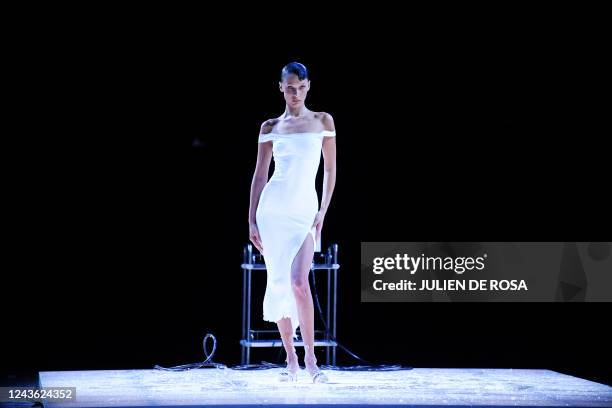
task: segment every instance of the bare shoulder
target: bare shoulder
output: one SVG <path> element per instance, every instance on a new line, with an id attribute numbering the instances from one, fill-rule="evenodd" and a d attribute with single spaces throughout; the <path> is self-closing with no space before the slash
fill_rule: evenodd
<path id="1" fill-rule="evenodd" d="M 315 115 L 321 122 L 323 124 L 324 130 L 333 131 L 335 131 L 335 126 L 334 121 L 332 115 L 326 112 L 317 112 Z"/>
<path id="2" fill-rule="evenodd" d="M 279 120 L 275 118 L 276 119 L 269 119 L 263 122 L 260 129 L 260 133 L 263 134 L 267 134 L 271 132 L 276 124 L 277 124 Z"/>

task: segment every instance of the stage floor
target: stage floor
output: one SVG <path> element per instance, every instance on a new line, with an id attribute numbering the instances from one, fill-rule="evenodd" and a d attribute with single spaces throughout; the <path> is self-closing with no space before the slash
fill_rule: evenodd
<path id="1" fill-rule="evenodd" d="M 154 370 L 112 370 L 40 372 L 40 387 L 76 387 L 76 401 L 68 403 L 45 403 L 47 407 L 195 406 L 226 405 L 301 405 L 334 405 L 361 406 L 366 405 L 483 407 L 487 406 L 540 407 L 612 407 L 612 387 L 547 370 L 503 369 L 439 369 L 417 368 L 411 370 L 375 372 L 326 370 L 331 382 L 325 384 L 312 384 L 306 372 L 302 369 L 298 383 L 277 383 L 278 368 L 262 370 L 240 370 L 207 368 L 181 372 L 173 372 Z"/>

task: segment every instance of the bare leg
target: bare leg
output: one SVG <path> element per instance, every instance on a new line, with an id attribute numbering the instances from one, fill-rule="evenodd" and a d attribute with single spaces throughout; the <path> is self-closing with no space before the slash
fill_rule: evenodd
<path id="1" fill-rule="evenodd" d="M 291 279 L 293 291 L 296 299 L 300 325 L 300 332 L 304 343 L 305 349 L 314 352 L 314 310 L 312 297 L 308 279 L 310 269 L 314 254 L 314 244 L 312 238 L 309 234 L 304 241 L 301 247 L 293 261 L 291 268 Z"/>
<path id="2" fill-rule="evenodd" d="M 308 277 L 314 254 L 314 243 L 310 234 L 306 238 L 293 262 L 291 270 L 292 287 L 296 298 L 300 323 L 302 337 L 304 344 L 305 353 L 304 360 L 307 372 L 312 376 L 314 382 L 328 382 L 327 378 L 318 368 L 316 364 L 316 359 L 314 351 L 314 312 L 313 301 L 310 287 Z"/>
<path id="3" fill-rule="evenodd" d="M 287 367 L 290 371 L 295 372 L 299 369 L 298 358 L 295 349 L 292 335 L 293 333 L 292 326 L 290 318 L 284 318 L 276 322 L 278 327 L 286 353 L 287 357 L 286 361 L 287 363 Z"/>

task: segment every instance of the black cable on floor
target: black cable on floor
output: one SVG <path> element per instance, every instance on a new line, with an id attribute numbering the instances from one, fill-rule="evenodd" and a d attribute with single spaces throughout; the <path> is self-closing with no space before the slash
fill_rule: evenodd
<path id="1" fill-rule="evenodd" d="M 203 348 L 206 359 L 202 362 L 188 364 L 171 367 L 163 367 L 159 365 L 155 365 L 153 368 L 166 371 L 185 371 L 198 368 L 210 367 L 219 368 L 228 368 L 224 364 L 216 363 L 212 361 L 212 359 L 216 350 L 216 345 L 217 341 L 213 334 L 207 333 L 203 340 Z M 206 346 L 206 340 L 212 337 L 213 345 L 212 352 L 211 350 L 210 355 Z"/>

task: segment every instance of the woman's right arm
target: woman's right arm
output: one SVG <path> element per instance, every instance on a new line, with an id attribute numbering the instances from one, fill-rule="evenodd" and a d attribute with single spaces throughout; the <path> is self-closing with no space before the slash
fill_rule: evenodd
<path id="1" fill-rule="evenodd" d="M 249 218 L 248 216 L 249 223 L 256 223 L 255 215 L 261 193 L 268 180 L 269 167 L 270 165 L 272 154 L 272 142 L 266 142 L 262 143 L 258 143 L 258 150 L 257 161 L 252 181 L 251 188 L 249 212 Z"/>
<path id="2" fill-rule="evenodd" d="M 249 237 L 258 250 L 263 253 L 263 249 L 256 221 L 256 213 L 261 193 L 268 180 L 269 168 L 272 156 L 272 141 L 267 141 L 269 142 L 258 143 L 258 149 L 257 160 L 251 186 L 249 212 L 248 218 L 249 228 Z"/>

